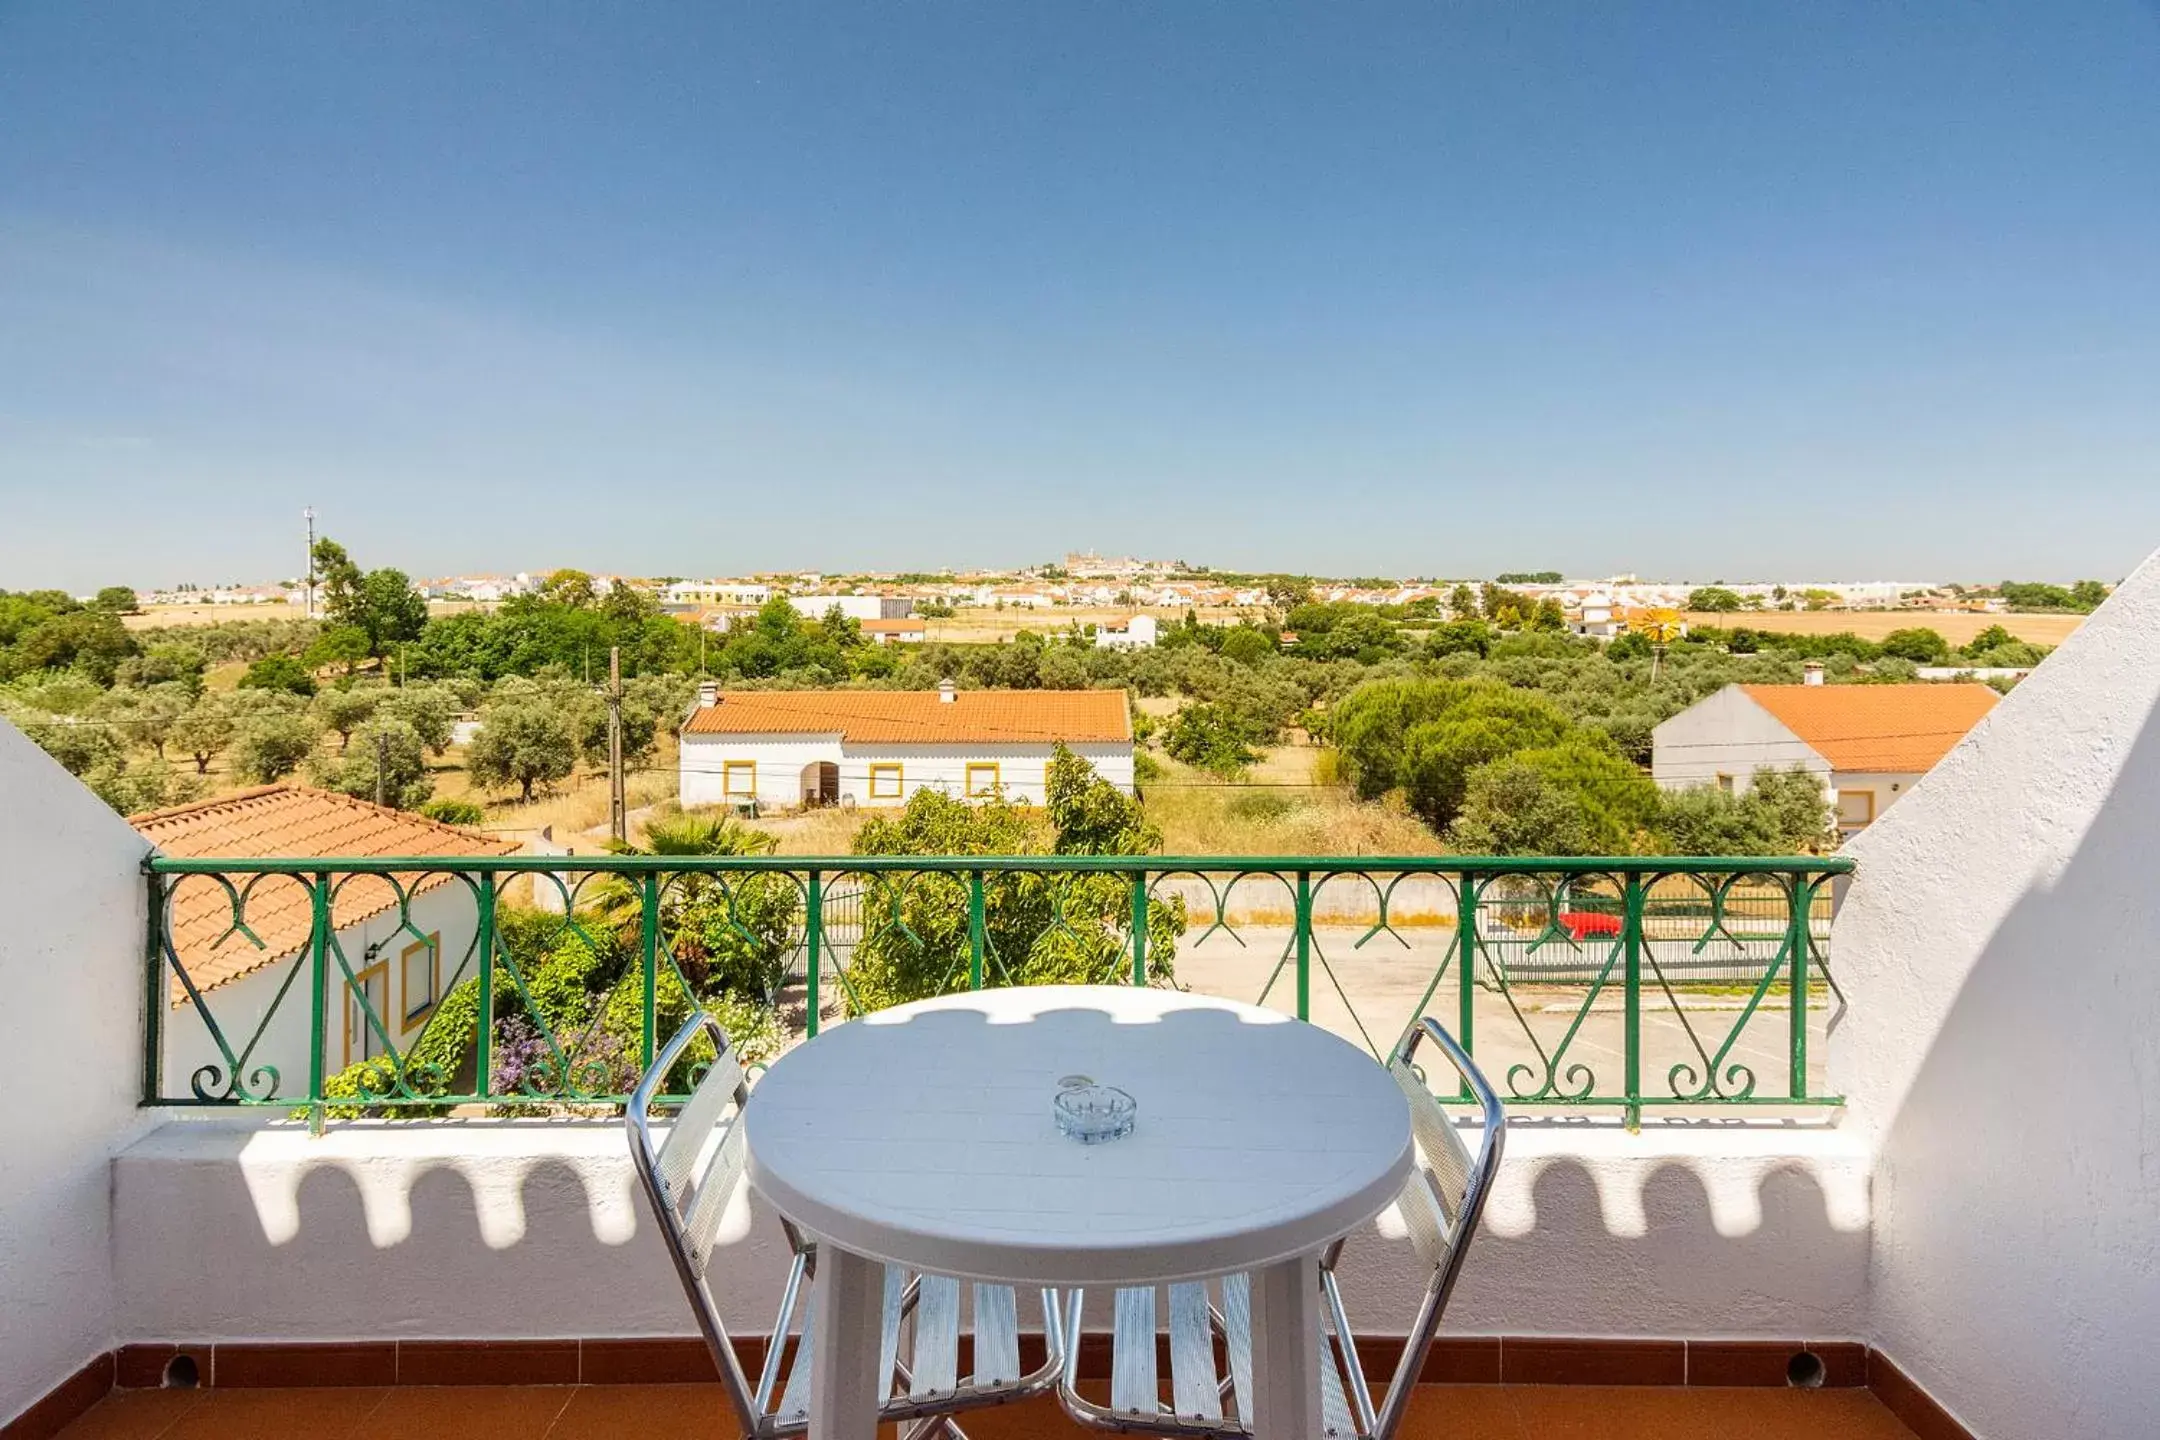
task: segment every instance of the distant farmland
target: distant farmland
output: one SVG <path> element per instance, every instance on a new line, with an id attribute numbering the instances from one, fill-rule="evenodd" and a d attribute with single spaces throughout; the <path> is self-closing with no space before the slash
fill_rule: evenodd
<path id="1" fill-rule="evenodd" d="M 1959 612 L 1869 611 L 1865 612 L 1745 611 L 1728 613 L 1688 612 L 1686 618 L 1691 626 L 1743 627 L 1767 631 L 1817 635 L 1847 632 L 1877 642 L 1896 629 L 1931 628 L 1954 646 L 1962 646 L 1991 625 L 2001 625 L 2022 641 L 2051 646 L 2058 645 L 2084 623 L 2085 615 L 2055 613 L 1994 615 Z"/>

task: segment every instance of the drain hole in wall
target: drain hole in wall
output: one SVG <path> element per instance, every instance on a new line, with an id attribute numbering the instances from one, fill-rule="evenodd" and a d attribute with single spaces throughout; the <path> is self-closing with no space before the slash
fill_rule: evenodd
<path id="1" fill-rule="evenodd" d="M 192 1356 L 181 1354 L 173 1357 L 165 1367 L 163 1375 L 163 1387 L 170 1389 L 194 1389 L 199 1385 L 199 1373 L 197 1361 Z"/>
<path id="2" fill-rule="evenodd" d="M 1811 1351 L 1802 1350 L 1793 1354 L 1788 1363 L 1786 1373 L 1789 1386 L 1800 1388 L 1819 1388 L 1824 1385 L 1826 1377 L 1826 1367 L 1820 1356 Z"/>

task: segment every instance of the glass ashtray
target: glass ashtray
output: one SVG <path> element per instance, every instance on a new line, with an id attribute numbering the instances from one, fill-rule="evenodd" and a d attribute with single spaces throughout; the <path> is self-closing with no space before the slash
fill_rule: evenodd
<path id="1" fill-rule="evenodd" d="M 1059 1128 L 1066 1136 L 1084 1144 L 1099 1144 L 1129 1135 L 1135 1126 L 1136 1102 L 1130 1094 L 1114 1087 L 1086 1083 L 1063 1087 L 1053 1099 L 1053 1111 Z"/>

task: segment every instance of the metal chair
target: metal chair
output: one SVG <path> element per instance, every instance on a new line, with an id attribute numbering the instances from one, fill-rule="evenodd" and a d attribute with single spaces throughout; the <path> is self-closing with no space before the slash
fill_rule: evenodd
<path id="1" fill-rule="evenodd" d="M 782 1218 L 793 1257 L 761 1372 L 754 1386 L 741 1366 L 720 1315 L 708 1270 L 722 1223 L 741 1187 L 747 1157 L 742 1118 L 752 1097 L 747 1078 L 720 1025 L 699 1013 L 663 1047 L 629 1101 L 625 1121 L 639 1178 L 715 1364 L 750 1440 L 775 1440 L 807 1431 L 811 1383 L 816 1244 Z M 954 1278 L 885 1267 L 880 1366 L 886 1389 L 880 1421 L 900 1424 L 911 1440 L 945 1431 L 962 1440 L 966 1434 L 950 1417 L 959 1412 L 1048 1393 L 1064 1369 L 1060 1305 L 1054 1290 L 1041 1292 L 1048 1359 L 1025 1375 L 1020 1367 L 1017 1295 L 1012 1286 L 973 1284 L 972 1375 L 959 1375 L 963 1284 Z M 657 1144 L 650 1112 L 666 1078 L 701 1032 L 711 1040 L 716 1058 Z"/>
<path id="2" fill-rule="evenodd" d="M 1419 1259 L 1432 1273 L 1402 1356 L 1377 1411 L 1360 1367 L 1335 1272 L 1343 1241 L 1338 1241 L 1320 1257 L 1323 1433 L 1333 1440 L 1393 1440 L 1475 1232 L 1504 1146 L 1505 1119 L 1498 1097 L 1475 1063 L 1437 1022 L 1424 1018 L 1407 1033 L 1387 1065 L 1409 1102 L 1417 1161 L 1395 1204 Z M 1236 1273 L 1166 1287 L 1172 1398 L 1164 1402 L 1157 1373 L 1158 1293 L 1154 1287 L 1119 1289 L 1114 1296 L 1111 1398 L 1107 1406 L 1081 1397 L 1075 1384 L 1084 1295 L 1076 1290 L 1069 1296 L 1067 1367 L 1058 1394 L 1071 1418 L 1092 1429 L 1160 1436 L 1240 1437 L 1252 1435 L 1252 1349 L 1249 1275 Z M 1414 1064 L 1424 1039 L 1439 1047 L 1480 1107 L 1474 1156 Z M 1217 1370 L 1218 1340 L 1229 1374 Z"/>

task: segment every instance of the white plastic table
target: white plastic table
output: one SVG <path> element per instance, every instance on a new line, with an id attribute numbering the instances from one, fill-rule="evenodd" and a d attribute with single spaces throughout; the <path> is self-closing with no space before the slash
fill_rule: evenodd
<path id="1" fill-rule="evenodd" d="M 759 1083 L 745 1118 L 748 1179 L 770 1204 L 820 1240 L 811 1423 L 812 1440 L 872 1440 L 876 1423 L 883 1262 L 988 1282 L 1051 1287 L 1148 1285 L 1251 1270 L 1255 1430 L 1265 1440 L 1316 1435 L 1320 1430 L 1318 1252 L 1390 1205 L 1413 1163 L 1407 1101 L 1384 1069 L 1343 1039 L 1270 1010 L 1207 997 L 1146 988 L 1071 986 L 988 990 L 899 1006 L 832 1029 L 778 1060 Z M 1063 1078 L 1079 1075 L 1129 1091 L 1138 1103 L 1134 1133 L 1106 1144 L 1080 1145 L 1057 1130 L 1050 1104 Z"/>

